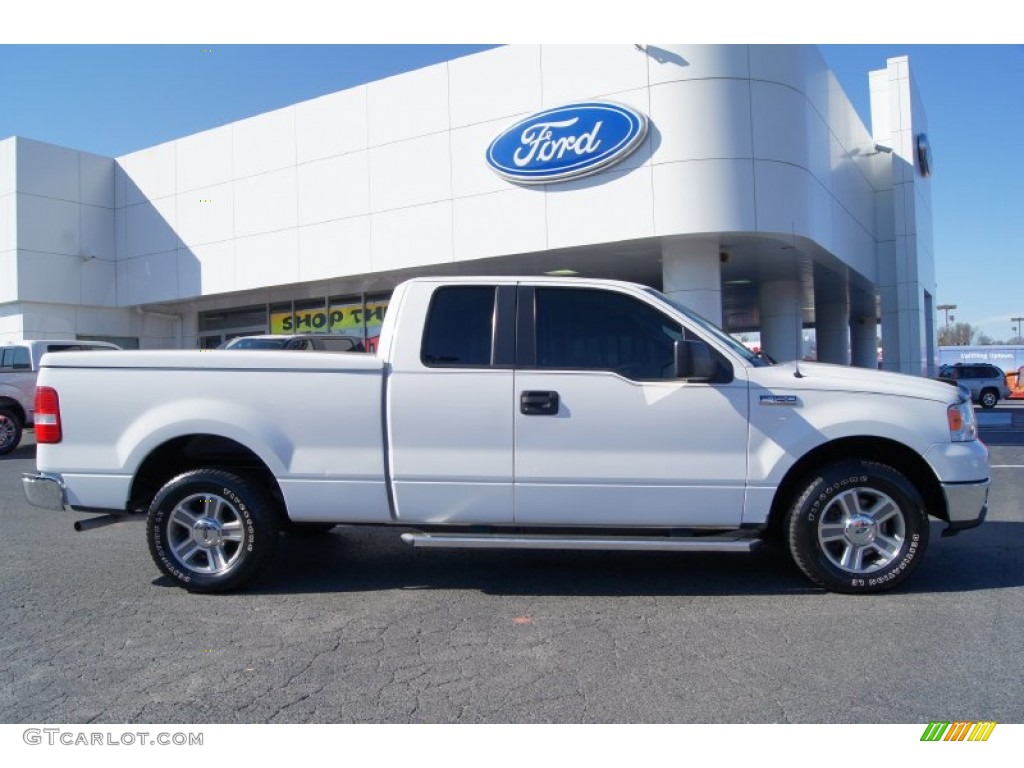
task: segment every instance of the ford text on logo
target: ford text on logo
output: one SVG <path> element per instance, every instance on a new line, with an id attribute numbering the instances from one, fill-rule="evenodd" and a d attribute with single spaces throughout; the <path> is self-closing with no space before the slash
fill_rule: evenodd
<path id="1" fill-rule="evenodd" d="M 519 122 L 496 137 L 487 150 L 487 162 L 494 171 L 507 180 L 525 184 L 547 183 L 593 174 L 622 160 L 637 148 L 647 134 L 647 117 L 618 103 L 596 103 L 573 104 L 544 111 Z"/>

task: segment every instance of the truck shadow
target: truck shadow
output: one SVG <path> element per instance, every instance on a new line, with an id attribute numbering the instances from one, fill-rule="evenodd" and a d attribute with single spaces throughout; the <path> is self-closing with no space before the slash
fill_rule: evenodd
<path id="1" fill-rule="evenodd" d="M 253 594 L 293 594 L 423 589 L 430 590 L 474 590 L 493 595 L 583 596 L 696 596 L 822 593 L 799 572 L 785 551 L 768 546 L 753 554 L 662 553 L 499 550 L 415 550 L 400 542 L 396 531 L 341 527 L 319 537 L 283 537 L 271 568 L 246 591 Z M 992 522 L 953 538 L 940 539 L 941 524 L 932 525 L 930 547 L 919 569 L 899 591 L 919 594 L 969 591 L 1024 586 L 1024 522 Z"/>

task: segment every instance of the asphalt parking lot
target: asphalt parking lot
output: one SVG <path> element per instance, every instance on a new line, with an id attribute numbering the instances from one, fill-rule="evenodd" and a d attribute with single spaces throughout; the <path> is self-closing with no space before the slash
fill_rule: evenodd
<path id="1" fill-rule="evenodd" d="M 981 528 L 943 539 L 935 522 L 929 551 L 913 579 L 897 592 L 863 598 L 814 590 L 787 558 L 772 554 L 728 555 L 411 550 L 392 532 L 342 528 L 315 538 L 283 538 L 272 570 L 247 593 L 219 596 L 189 595 L 160 576 L 146 549 L 143 524 L 127 523 L 76 534 L 72 515 L 33 509 L 23 500 L 19 474 L 34 467 L 32 436 L 0 465 L 0 723 L 424 722 L 926 723 L 932 720 L 1024 720 L 1024 406 L 1016 403 L 983 415 L 983 437 L 990 446 L 993 481 L 989 519 Z"/>

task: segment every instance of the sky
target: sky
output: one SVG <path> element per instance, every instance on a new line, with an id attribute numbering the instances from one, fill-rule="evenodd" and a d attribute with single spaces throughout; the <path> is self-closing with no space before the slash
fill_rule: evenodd
<path id="1" fill-rule="evenodd" d="M 300 31 L 282 15 L 240 26 L 235 18 L 213 17 L 189 27 L 189 17 L 154 24 L 110 29 L 91 16 L 80 31 L 70 13 L 53 13 L 63 24 L 13 23 L 0 30 L 0 139 L 16 135 L 110 156 L 117 156 L 290 104 L 491 47 L 463 40 L 492 38 L 497 34 L 527 42 L 610 42 L 664 35 L 660 24 L 614 26 L 582 30 L 572 15 L 555 18 L 555 26 L 544 26 L 518 14 L 508 27 L 474 16 L 458 31 L 452 25 L 456 8 L 491 6 L 438 1 L 411 5 L 385 3 L 372 6 L 366 34 L 335 26 L 337 44 L 319 44 L 323 26 L 298 13 Z M 760 19 L 754 12 L 730 18 L 724 27 L 716 16 L 680 19 L 676 38 L 707 42 L 829 42 L 818 46 L 865 121 L 869 122 L 868 71 L 884 68 L 888 56 L 907 55 L 927 112 L 935 168 L 932 178 L 933 218 L 937 283 L 936 304 L 956 304 L 955 319 L 973 324 L 997 341 L 1015 335 L 1010 318 L 1024 315 L 1024 190 L 1019 142 L 1024 118 L 1024 46 L 983 42 L 998 37 L 999 26 L 981 14 L 940 18 L 935 36 L 941 41 L 965 39 L 984 44 L 924 44 L 913 2 L 906 2 L 905 17 L 893 17 L 890 6 L 864 3 L 849 34 L 891 38 L 886 44 L 854 44 L 806 10 L 823 6 L 787 0 L 783 4 L 807 11 L 805 26 L 779 26 L 779 18 Z M 196 39 L 195 29 L 227 44 L 204 41 L 176 45 L 154 44 Z M 891 21 L 882 33 L 873 25 L 873 10 Z M 898 29 L 905 29 L 915 44 L 890 40 Z M 360 39 L 395 40 L 401 43 L 360 43 Z M 558 14 L 547 6 L 516 6 L 538 10 Z M 186 0 L 181 7 L 202 15 Z M 423 43 L 423 38 L 459 42 Z M 273 45 L 238 44 L 270 41 Z M 118 3 L 100 0 L 99 7 Z"/>

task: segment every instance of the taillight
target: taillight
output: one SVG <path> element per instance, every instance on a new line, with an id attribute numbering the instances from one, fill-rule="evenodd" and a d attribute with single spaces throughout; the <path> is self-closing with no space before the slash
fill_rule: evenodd
<path id="1" fill-rule="evenodd" d="M 34 416 L 36 443 L 60 443 L 62 436 L 58 394 L 54 388 L 42 386 L 36 388 Z"/>

